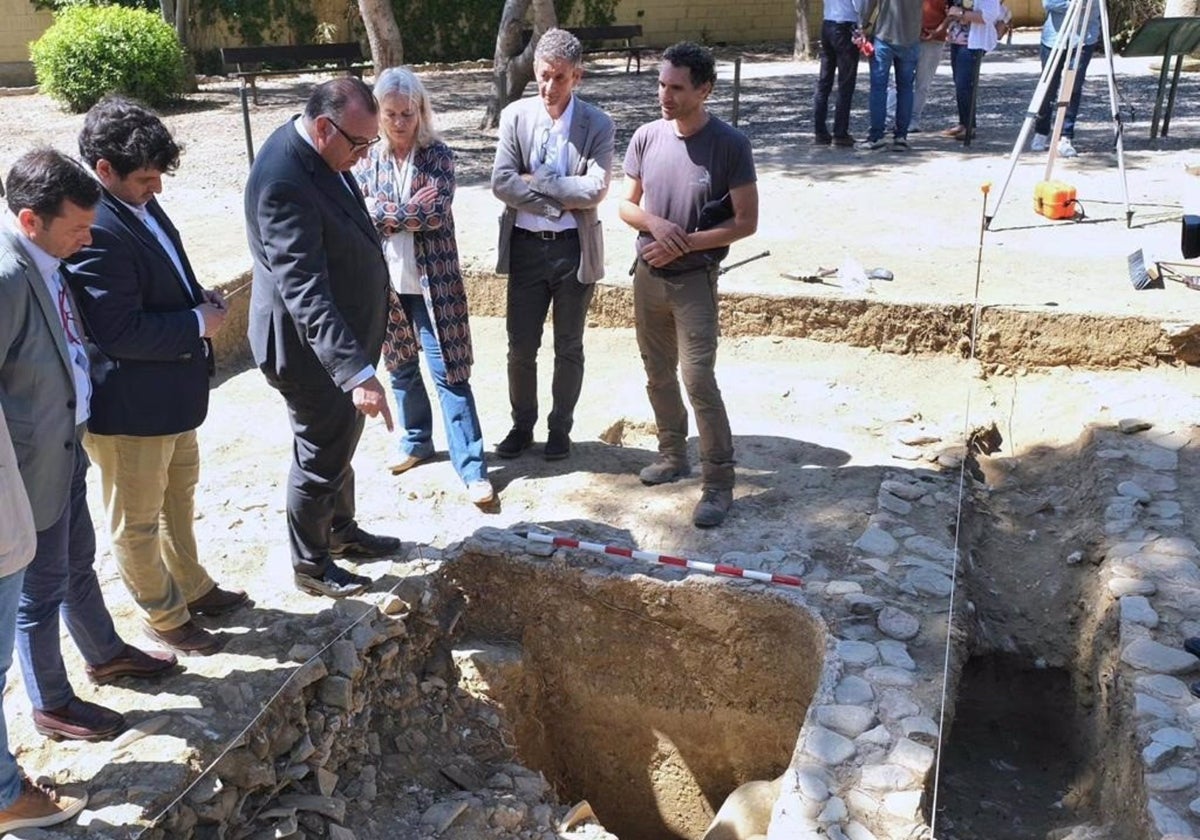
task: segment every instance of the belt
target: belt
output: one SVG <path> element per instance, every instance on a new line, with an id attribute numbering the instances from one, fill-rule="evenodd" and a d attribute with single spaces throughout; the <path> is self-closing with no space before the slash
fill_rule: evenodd
<path id="1" fill-rule="evenodd" d="M 546 241 L 578 239 L 578 230 L 574 228 L 557 231 L 533 231 L 518 227 L 514 227 L 513 234 L 516 237 L 536 239 Z"/>

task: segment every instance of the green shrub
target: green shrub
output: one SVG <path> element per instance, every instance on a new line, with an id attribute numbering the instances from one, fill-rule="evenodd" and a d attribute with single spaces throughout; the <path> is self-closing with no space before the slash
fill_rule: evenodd
<path id="1" fill-rule="evenodd" d="M 184 79 L 184 54 L 173 29 L 159 15 L 146 11 L 116 6 L 89 7 L 75 6 L 62 10 L 48 30 L 31 45 L 31 56 L 42 91 L 77 112 L 84 111 L 107 94 L 117 92 L 129 95 L 153 106 L 160 106 L 180 96 Z"/>

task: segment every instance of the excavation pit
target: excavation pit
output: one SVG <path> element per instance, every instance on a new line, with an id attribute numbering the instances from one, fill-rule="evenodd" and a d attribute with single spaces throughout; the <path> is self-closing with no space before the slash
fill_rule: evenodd
<path id="1" fill-rule="evenodd" d="M 788 765 L 824 663 L 825 631 L 822 622 L 795 600 L 757 586 L 727 580 L 695 578 L 676 583 L 607 569 L 599 573 L 526 557 L 466 553 L 446 566 L 445 577 L 468 598 L 455 655 L 468 683 L 474 682 L 503 707 L 516 736 L 520 762 L 543 773 L 564 803 L 588 799 L 604 827 L 624 840 L 699 840 L 726 796 L 744 781 L 776 778 Z"/>

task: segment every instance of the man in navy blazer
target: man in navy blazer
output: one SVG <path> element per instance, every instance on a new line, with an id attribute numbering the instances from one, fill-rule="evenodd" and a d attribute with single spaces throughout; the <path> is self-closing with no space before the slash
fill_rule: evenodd
<path id="1" fill-rule="evenodd" d="M 378 557 L 396 553 L 400 540 L 366 533 L 355 522 L 354 472 L 351 463 L 367 416 L 383 415 L 389 432 L 393 426 L 384 390 L 375 373 L 385 334 L 389 276 L 379 239 L 356 184 L 347 173 L 378 138 L 378 107 L 370 88 L 357 78 L 341 77 L 315 87 L 301 115 L 290 119 L 270 136 L 255 159 L 245 190 L 245 226 L 254 263 L 248 334 L 254 358 L 268 381 L 285 399 L 295 439 L 287 490 L 287 521 L 295 584 L 309 594 L 344 597 L 361 593 L 372 581 L 335 565 L 331 556 Z"/>
<path id="2" fill-rule="evenodd" d="M 0 221 L 0 399 L 37 528 L 35 557 L 24 572 L 16 618 L 16 644 L 37 731 L 55 739 L 101 740 L 117 736 L 127 725 L 122 714 L 79 697 L 72 687 L 61 652 L 60 629 L 64 624 L 86 662 L 86 671 L 92 682 L 107 682 L 118 677 L 158 677 L 172 670 L 177 659 L 169 653 L 147 653 L 126 643 L 116 631 L 94 569 L 95 533 L 88 507 L 86 478 L 89 462 L 79 440 L 89 416 L 92 389 L 89 360 L 77 305 L 64 278 L 63 261 L 92 240 L 90 231 L 101 187 L 79 164 L 56 151 L 44 147 L 25 154 L 12 165 L 7 178 L 7 212 Z M 11 512 L 0 509 L 0 522 L 7 522 Z"/>
<path id="3" fill-rule="evenodd" d="M 78 140 L 81 156 L 104 187 L 91 233 L 93 242 L 73 257 L 72 282 L 89 336 L 107 359 L 97 372 L 85 447 L 99 469 L 114 553 L 122 579 L 143 612 L 145 635 L 180 654 L 209 655 L 220 649 L 221 639 L 194 622 L 193 615 L 223 615 L 247 603 L 245 592 L 221 590 L 200 564 L 194 531 L 194 491 L 198 482 L 200 457 L 196 430 L 206 417 L 213 360 L 211 339 L 227 316 L 222 294 L 199 286 L 178 233 L 154 196 L 162 190 L 162 176 L 178 167 L 180 149 L 155 113 L 128 99 L 113 96 L 90 108 Z"/>

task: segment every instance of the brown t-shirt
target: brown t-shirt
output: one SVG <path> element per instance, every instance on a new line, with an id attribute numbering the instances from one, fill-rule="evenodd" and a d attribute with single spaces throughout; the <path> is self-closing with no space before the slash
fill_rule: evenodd
<path id="1" fill-rule="evenodd" d="M 667 219 L 688 231 L 695 230 L 703 204 L 726 196 L 731 189 L 757 181 L 750 143 L 744 134 L 711 114 L 702 130 L 686 138 L 677 136 L 672 122 L 662 119 L 640 126 L 631 140 L 624 159 L 624 173 L 641 181 L 643 190 L 642 206 L 649 213 Z M 670 271 L 691 270 L 721 261 L 728 249 L 719 248 L 685 254 L 667 266 Z M 653 240 L 649 232 L 640 232 L 637 241 L 638 254 Z"/>

